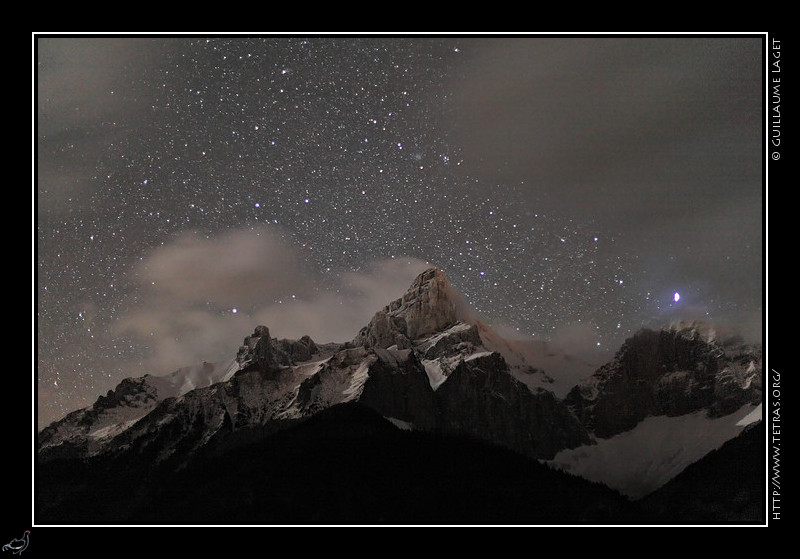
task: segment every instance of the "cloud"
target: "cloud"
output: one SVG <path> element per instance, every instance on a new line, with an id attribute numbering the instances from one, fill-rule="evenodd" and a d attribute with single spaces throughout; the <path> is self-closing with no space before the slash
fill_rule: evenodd
<path id="1" fill-rule="evenodd" d="M 154 285 L 159 296 L 180 305 L 208 302 L 225 307 L 237 306 L 242 307 L 263 302 L 265 296 L 279 297 L 285 296 L 294 290 L 306 290 L 308 286 L 308 271 L 300 264 L 301 255 L 281 240 L 277 233 L 267 228 L 238 230 L 224 234 L 218 237 L 206 238 L 193 233 L 183 234 L 171 243 L 155 250 L 143 265 L 144 279 Z"/>
<path id="2" fill-rule="evenodd" d="M 333 279 L 315 271 L 305 258 L 303 251 L 282 238 L 279 229 L 264 228 L 236 230 L 210 238 L 187 233 L 146 256 L 136 273 L 145 293 L 142 303 L 117 322 L 117 335 L 129 335 L 150 349 L 144 364 L 147 370 L 134 373 L 166 374 L 180 367 L 204 361 L 230 360 L 245 337 L 259 324 L 266 325 L 274 337 L 297 338 L 307 334 L 319 343 L 351 340 L 376 311 L 403 294 L 417 274 L 429 266 L 426 262 L 411 258 L 396 258 L 377 261 L 365 266 L 364 271 L 346 273 Z"/>

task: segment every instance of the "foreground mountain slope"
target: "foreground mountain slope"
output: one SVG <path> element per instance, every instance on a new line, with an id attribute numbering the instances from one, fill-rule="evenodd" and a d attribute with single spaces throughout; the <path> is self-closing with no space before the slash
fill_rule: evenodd
<path id="1" fill-rule="evenodd" d="M 760 422 L 688 468 L 682 474 L 646 499 L 632 502 L 599 484 L 554 470 L 509 450 L 468 438 L 402 430 L 360 403 L 337 404 L 274 434 L 262 428 L 243 429 L 230 438 L 212 441 L 187 468 L 176 471 L 159 467 L 146 476 L 137 462 L 149 459 L 144 455 L 132 461 L 102 457 L 45 464 L 37 470 L 37 490 L 48 492 L 48 502 L 36 510 L 36 524 L 211 524 L 218 525 L 397 524 L 599 524 L 603 525 L 761 523 L 764 517 L 763 427 Z M 61 489 L 54 500 L 52 486 Z"/>
<path id="2" fill-rule="evenodd" d="M 238 440 L 214 441 L 191 464 L 178 471 L 160 468 L 143 477 L 136 465 L 119 458 L 95 457 L 69 474 L 52 462 L 38 472 L 44 489 L 59 476 L 77 480 L 70 494 L 65 492 L 58 507 L 42 507 L 37 514 L 37 523 L 61 522 L 66 513 L 70 523 L 193 524 L 533 524 L 616 523 L 629 521 L 627 500 L 607 488 L 549 468 L 509 450 L 468 438 L 399 429 L 369 408 L 358 403 L 337 404 L 272 435 L 256 428 L 239 432 Z"/>

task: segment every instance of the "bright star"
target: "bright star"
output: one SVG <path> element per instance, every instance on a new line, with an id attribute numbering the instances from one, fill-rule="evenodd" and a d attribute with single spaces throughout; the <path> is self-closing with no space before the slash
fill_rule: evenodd
<path id="1" fill-rule="evenodd" d="M 676 291 L 674 294 L 674 300 L 676 304 L 680 299 L 681 298 L 680 293 Z"/>

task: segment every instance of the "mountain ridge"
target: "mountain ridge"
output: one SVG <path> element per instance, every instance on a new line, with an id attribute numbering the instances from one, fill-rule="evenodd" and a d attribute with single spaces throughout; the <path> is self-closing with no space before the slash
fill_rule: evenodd
<path id="1" fill-rule="evenodd" d="M 218 366 L 209 363 L 181 369 L 167 376 L 126 379 L 86 409 L 74 411 L 38 433 L 37 458 L 40 464 L 83 462 L 89 464 L 139 464 L 145 477 L 157 471 L 171 475 L 191 467 L 198 456 L 259 433 L 267 438 L 332 408 L 356 403 L 409 430 L 449 437 L 466 437 L 500 446 L 533 460 L 547 461 L 572 449 L 583 454 L 614 435 L 631 430 L 652 415 L 678 415 L 700 410 L 723 420 L 743 405 L 761 400 L 761 351 L 731 342 L 726 345 L 697 324 L 682 324 L 658 331 L 643 329 L 625 342 L 612 361 L 603 365 L 562 398 L 549 389 L 554 382 L 512 343 L 508 342 L 468 310 L 441 270 L 432 268 L 420 273 L 403 296 L 381 308 L 350 342 L 317 344 L 306 335 L 298 340 L 274 339 L 266 326 L 258 325 L 239 347 L 233 360 Z M 56 483 L 51 489 L 57 493 L 65 490 Z M 563 460 L 555 466 L 569 469 Z"/>

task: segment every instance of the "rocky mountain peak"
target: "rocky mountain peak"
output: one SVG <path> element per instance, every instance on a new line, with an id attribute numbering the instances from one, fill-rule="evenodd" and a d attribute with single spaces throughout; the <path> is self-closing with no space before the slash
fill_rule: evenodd
<path id="1" fill-rule="evenodd" d="M 236 355 L 236 361 L 240 369 L 244 369 L 250 366 L 255 366 L 264 372 L 273 372 L 278 370 L 282 367 L 290 366 L 300 361 L 307 361 L 318 349 L 313 340 L 307 335 L 298 340 L 291 340 L 272 338 L 268 327 L 259 324 L 251 335 L 245 337 Z"/>
<path id="2" fill-rule="evenodd" d="M 674 416 L 705 410 L 709 417 L 717 417 L 731 413 L 746 404 L 759 404 L 762 396 L 762 359 L 758 352 L 726 352 L 714 342 L 713 330 L 697 324 L 684 324 L 658 330 L 642 329 L 626 341 L 611 362 L 601 367 L 590 377 L 573 388 L 567 396 L 566 401 L 583 423 L 593 429 L 596 435 L 605 438 L 629 429 L 648 416 Z"/>
<path id="3" fill-rule="evenodd" d="M 429 268 L 417 276 L 403 296 L 393 301 L 376 313 L 368 325 L 363 327 L 353 342 L 356 345 L 385 348 L 396 345 L 401 349 L 410 347 L 412 341 L 446 329 L 457 322 L 468 320 L 468 313 L 461 297 L 453 288 L 443 272 L 437 268 Z"/>

